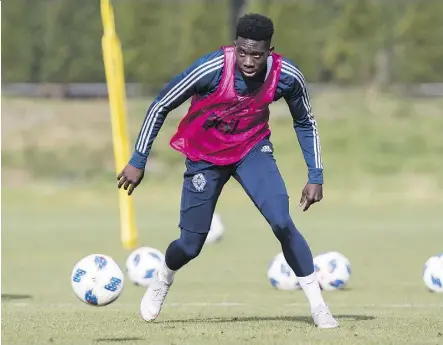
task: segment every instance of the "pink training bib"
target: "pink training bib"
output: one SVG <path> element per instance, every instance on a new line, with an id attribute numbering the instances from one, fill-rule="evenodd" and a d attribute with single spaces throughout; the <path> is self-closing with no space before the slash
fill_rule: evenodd
<path id="1" fill-rule="evenodd" d="M 181 121 L 175 134 L 171 139 L 170 144 L 172 148 L 182 153 L 193 161 L 205 160 L 217 165 L 227 165 L 235 163 L 241 160 L 257 143 L 270 134 L 269 122 L 269 106 L 273 101 L 275 92 L 280 76 L 282 61 L 281 55 L 272 53 L 273 60 L 271 68 L 263 85 L 255 92 L 246 96 L 238 96 L 234 85 L 236 65 L 234 47 L 223 47 L 224 53 L 224 67 L 220 83 L 216 91 L 207 97 L 200 99 L 194 96 L 187 114 Z"/>

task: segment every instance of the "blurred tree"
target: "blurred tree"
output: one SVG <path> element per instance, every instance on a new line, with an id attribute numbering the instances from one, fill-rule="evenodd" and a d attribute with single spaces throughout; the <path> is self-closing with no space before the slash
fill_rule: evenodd
<path id="1" fill-rule="evenodd" d="M 125 66 L 126 80 L 154 84 L 164 80 L 169 77 L 169 73 L 170 67 L 168 63 L 170 59 L 165 53 L 166 48 L 170 42 L 165 34 L 166 32 L 166 27 L 170 21 L 164 15 L 164 6 L 160 1 L 154 0 L 146 0 L 142 1 L 118 1 L 114 3 L 116 22 L 116 29 L 122 43 Z M 171 50 L 169 54 L 175 54 Z"/>
<path id="2" fill-rule="evenodd" d="M 45 53 L 45 58 L 42 64 L 42 70 L 41 81 L 69 82 L 104 81 L 105 79 L 102 57 L 101 41 L 102 31 L 99 2 L 87 0 L 77 0 L 75 1 L 61 1 L 45 3 L 46 19 L 46 28 L 44 37 Z"/>
<path id="3" fill-rule="evenodd" d="M 37 82 L 41 80 L 41 67 L 45 52 L 43 40 L 45 29 L 45 14 L 46 6 L 40 1 L 15 0 L 3 3 L 2 14 L 2 82 L 13 82 L 20 81 Z"/>
<path id="4" fill-rule="evenodd" d="M 394 57 L 395 61 L 393 73 L 395 81 L 408 83 L 415 82 L 422 82 L 443 81 L 443 22 L 442 18 L 443 10 L 443 1 L 439 0 L 428 0 L 426 1 L 413 1 L 403 2 L 402 6 L 404 9 L 394 27 L 395 44 L 394 49 Z"/>
<path id="5" fill-rule="evenodd" d="M 440 17 L 443 12 L 443 0 L 416 1 L 410 0 L 330 0 L 326 2 L 294 0 L 281 1 L 271 0 L 141 0 L 121 1 L 113 0 L 117 31 L 122 43 L 127 81 L 141 82 L 157 89 L 201 55 L 232 42 L 235 12 L 257 12 L 269 15 L 274 21 L 276 31 L 274 42 L 276 50 L 298 64 L 308 80 L 347 83 L 366 83 L 375 81 L 379 86 L 395 82 L 443 81 L 443 22 Z M 2 20 L 2 49 L 3 82 L 37 82 L 41 81 L 64 82 L 96 82 L 105 80 L 101 47 L 102 25 L 98 0 L 60 0 L 56 1 L 36 0 L 15 0 L 4 2 Z"/>
<path id="6" fill-rule="evenodd" d="M 328 69 L 332 72 L 334 80 L 340 82 L 364 82 L 370 80 L 374 66 L 374 57 L 381 44 L 380 39 L 381 15 L 382 11 L 380 3 L 372 0 L 349 1 L 345 0 L 335 0 L 336 9 L 340 11 L 331 24 L 328 37 L 323 52 L 323 62 Z"/>

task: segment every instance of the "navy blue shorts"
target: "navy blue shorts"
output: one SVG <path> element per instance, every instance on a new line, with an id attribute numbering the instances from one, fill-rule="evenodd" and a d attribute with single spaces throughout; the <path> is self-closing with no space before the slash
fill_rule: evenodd
<path id="1" fill-rule="evenodd" d="M 209 232 L 214 211 L 219 197 L 224 186 L 232 175 L 240 184 L 260 211 L 265 201 L 279 195 L 288 195 L 286 187 L 276 164 L 273 154 L 273 146 L 269 139 L 264 139 L 255 146 L 240 162 L 227 166 L 218 166 L 205 161 L 194 162 L 186 158 L 186 171 L 184 175 L 184 180 L 182 193 L 180 217 L 180 228 L 193 232 L 202 233 Z"/>

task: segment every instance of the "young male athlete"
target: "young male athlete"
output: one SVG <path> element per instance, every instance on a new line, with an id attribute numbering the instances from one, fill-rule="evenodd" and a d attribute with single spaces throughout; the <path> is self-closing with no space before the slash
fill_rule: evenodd
<path id="1" fill-rule="evenodd" d="M 309 302 L 314 323 L 320 328 L 336 328 L 338 324 L 323 299 L 319 285 L 314 276 L 313 258 L 309 246 L 292 221 L 289 210 L 288 193 L 273 156 L 273 146 L 270 140 L 269 117 L 269 104 L 282 98 L 286 100 L 294 121 L 294 126 L 308 169 L 308 182 L 303 190 L 300 202 L 305 212 L 314 203 L 322 199 L 323 174 L 320 143 L 316 123 L 313 117 L 305 80 L 299 69 L 288 60 L 275 53 L 271 44 L 274 28 L 271 19 L 258 14 L 248 14 L 239 19 L 237 30 L 237 38 L 232 47 L 224 47 L 202 57 L 181 74 L 175 77 L 160 93 L 148 110 L 135 146 L 135 151 L 129 163 L 118 176 L 118 188 L 124 187 L 130 195 L 141 182 L 150 149 L 168 113 L 192 96 L 191 106 L 170 142 L 172 147 L 186 156 L 186 169 L 182 193 L 180 219 L 181 236 L 170 244 L 165 253 L 165 263 L 144 295 L 141 302 L 141 317 L 147 321 L 155 320 L 159 314 L 176 272 L 190 261 L 198 256 L 206 239 L 218 198 L 226 182 L 232 177 L 239 182 L 269 224 L 280 243 L 286 260 L 296 275 Z"/>

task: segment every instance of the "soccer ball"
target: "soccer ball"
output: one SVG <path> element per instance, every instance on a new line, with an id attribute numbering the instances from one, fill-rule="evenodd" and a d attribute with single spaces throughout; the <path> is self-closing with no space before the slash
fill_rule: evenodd
<path id="1" fill-rule="evenodd" d="M 156 272 L 160 267 L 163 263 L 165 259 L 163 254 L 158 250 L 154 248 L 145 246 L 146 247 L 141 247 L 133 251 L 128 257 L 126 261 L 126 268 L 129 279 L 136 285 L 140 285 L 147 288 L 152 281 Z"/>
<path id="2" fill-rule="evenodd" d="M 443 293 L 443 254 L 439 254 L 431 257 L 427 260 L 424 266 L 423 277 L 424 282 L 427 288 L 433 292 L 439 292 Z"/>
<path id="3" fill-rule="evenodd" d="M 225 229 L 220 216 L 219 214 L 214 213 L 211 224 L 211 227 L 207 237 L 205 243 L 211 243 L 218 242 L 222 237 Z"/>
<path id="4" fill-rule="evenodd" d="M 336 251 L 332 251 L 317 255 L 314 259 L 314 265 L 316 277 L 322 289 L 326 291 L 331 291 L 343 289 L 347 284 L 350 278 L 351 270 L 349 260 L 342 254 Z"/>
<path id="5" fill-rule="evenodd" d="M 298 282 L 298 279 L 286 261 L 284 257 L 283 253 L 278 253 L 273 259 L 270 264 L 268 268 L 267 276 L 272 286 L 280 290 L 293 290 L 300 289 L 300 286 Z"/>
<path id="6" fill-rule="evenodd" d="M 101 254 L 92 254 L 81 259 L 75 266 L 71 275 L 71 285 L 76 296 L 83 302 L 89 305 L 96 306 L 105 306 L 115 301 L 121 294 L 124 284 L 124 278 L 123 273 L 119 266 L 111 257 Z"/>

